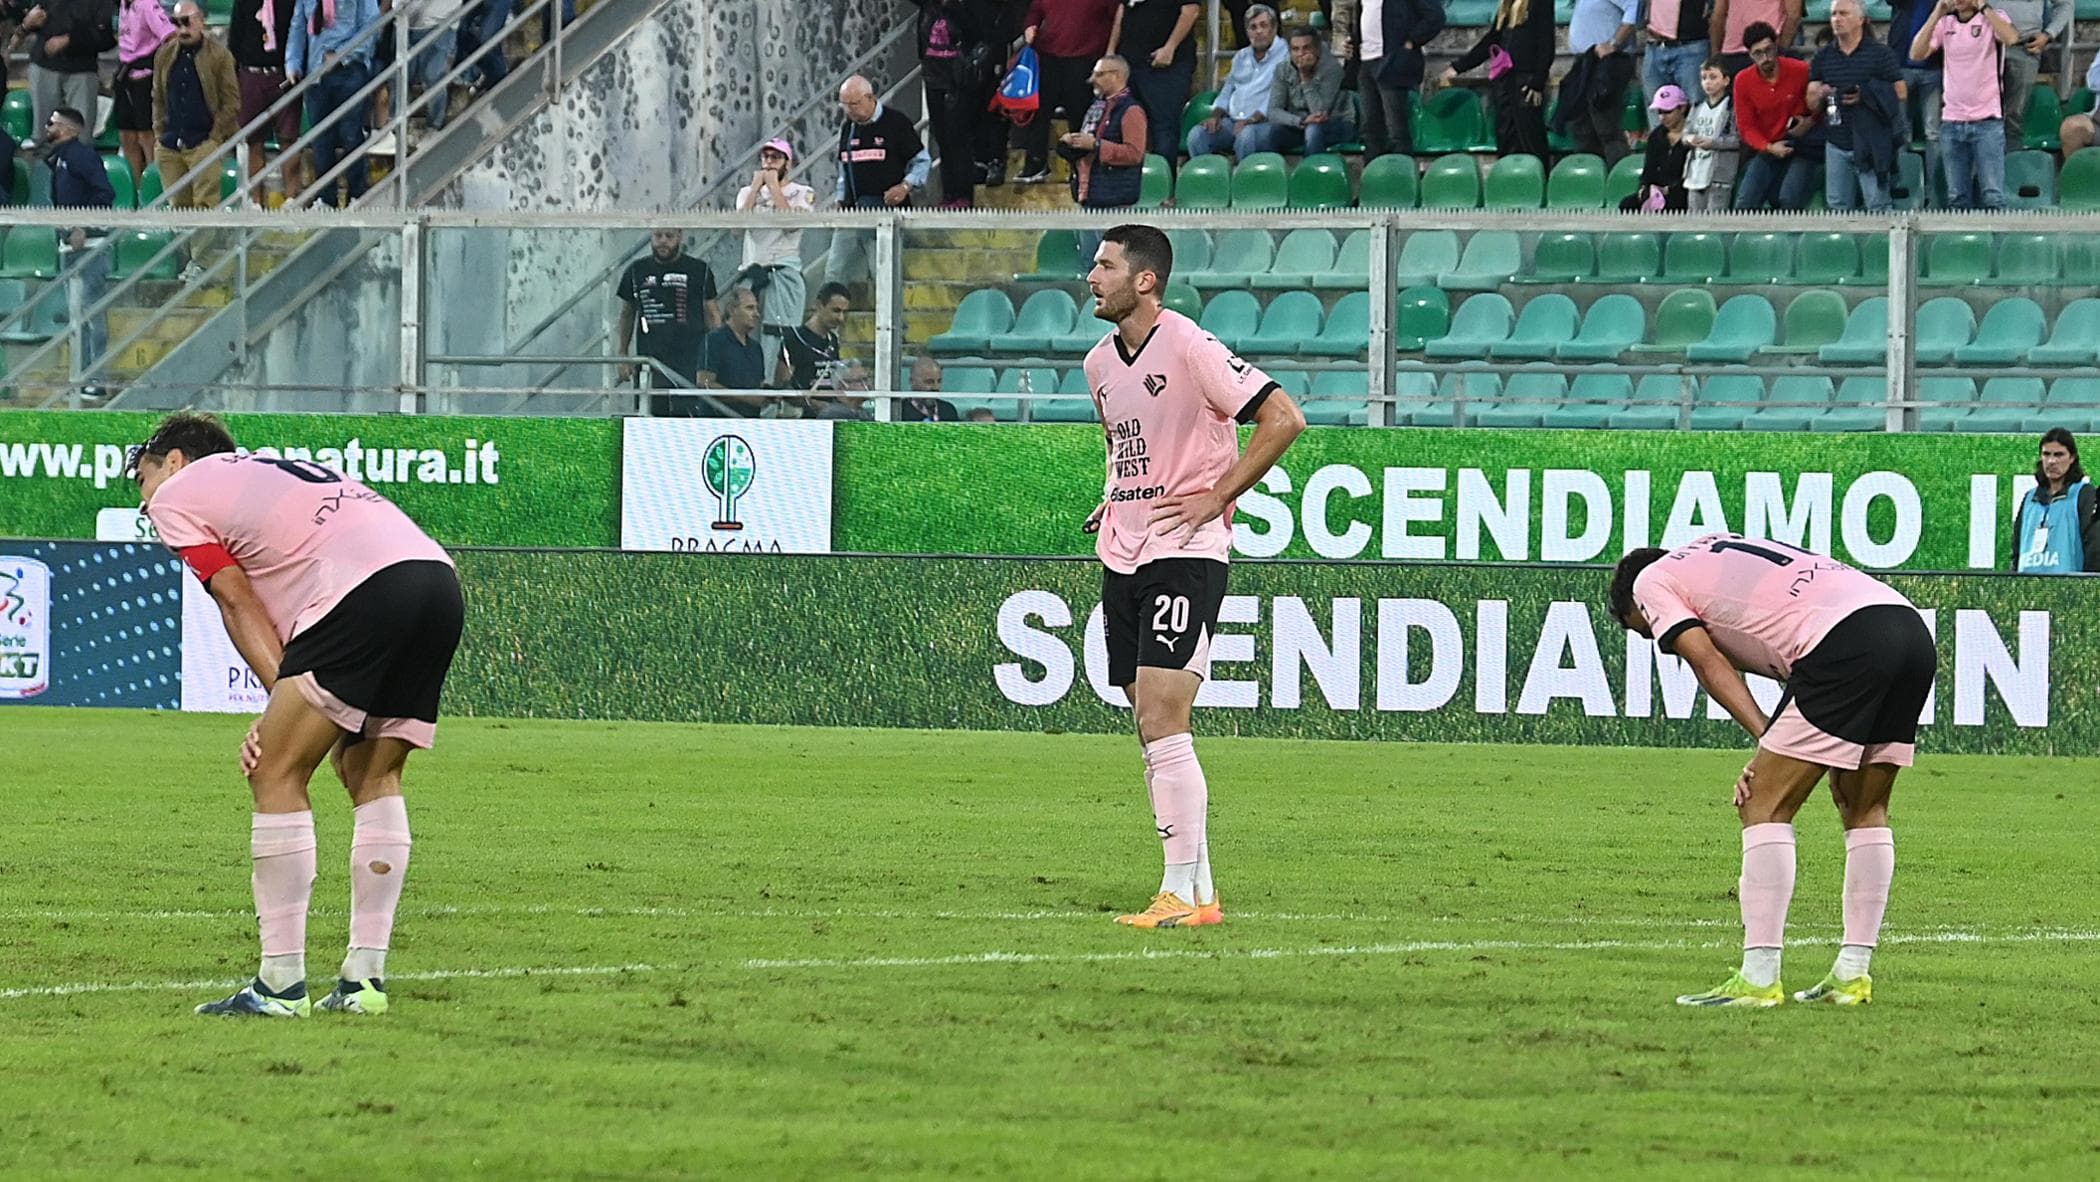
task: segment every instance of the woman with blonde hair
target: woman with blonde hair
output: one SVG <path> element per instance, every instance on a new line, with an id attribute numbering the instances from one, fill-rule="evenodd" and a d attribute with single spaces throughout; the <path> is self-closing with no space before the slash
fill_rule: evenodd
<path id="1" fill-rule="evenodd" d="M 1497 149 L 1501 155 L 1529 154 L 1545 163 L 1549 153 L 1544 115 L 1544 106 L 1556 50 L 1556 28 L 1552 0 L 1499 0 L 1491 25 L 1471 49 L 1444 70 L 1439 81 L 1448 86 L 1461 74 L 1487 64 L 1494 107 Z"/>

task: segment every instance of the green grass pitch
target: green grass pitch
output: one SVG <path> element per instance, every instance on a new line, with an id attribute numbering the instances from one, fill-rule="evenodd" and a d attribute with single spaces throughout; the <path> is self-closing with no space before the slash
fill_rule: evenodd
<path id="1" fill-rule="evenodd" d="M 1150 1178 L 2091 1177 L 2100 1167 L 2093 1103 L 2100 1044 L 2091 836 L 2100 823 L 2095 760 L 1928 756 L 1895 796 L 1899 868 L 1872 1008 L 1680 1011 L 1670 996 L 1716 984 L 1736 958 L 1734 753 L 1198 739 L 1213 789 L 1213 845 L 1228 923 L 1193 932 L 1136 933 L 1107 920 L 1149 896 L 1159 859 L 1129 738 L 481 721 L 447 722 L 438 750 L 410 764 L 416 848 L 392 960 L 392 1014 L 243 1024 L 188 1013 L 253 971 L 245 792 L 233 764 L 245 719 L 14 708 L 0 715 L 8 810 L 0 832 L 0 1177 L 138 1176 L 743 1178 L 930 1177 Z M 1824 973 L 1837 931 L 1842 844 L 1826 798 L 1806 809 L 1786 982 L 1799 989 Z M 348 810 L 332 780 L 317 794 L 322 848 L 308 964 L 324 988 L 346 932 Z"/>

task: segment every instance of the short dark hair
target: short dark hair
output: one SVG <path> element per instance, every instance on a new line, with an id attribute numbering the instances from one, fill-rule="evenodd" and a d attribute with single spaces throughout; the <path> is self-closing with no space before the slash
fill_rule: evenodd
<path id="1" fill-rule="evenodd" d="M 1726 56 L 1717 54 L 1709 57 L 1702 64 L 1702 69 L 1714 69 L 1726 75 L 1730 73 Z"/>
<path id="2" fill-rule="evenodd" d="M 1156 227 L 1143 224 L 1127 223 L 1112 227 L 1103 234 L 1102 242 L 1116 244 L 1122 247 L 1133 271 L 1149 271 L 1154 273 L 1162 294 L 1171 277 L 1173 258 L 1171 242 L 1165 233 Z"/>
<path id="3" fill-rule="evenodd" d="M 1777 48 L 1778 35 L 1777 31 L 1768 23 L 1759 21 L 1750 23 L 1744 30 L 1742 37 L 1742 43 L 1746 51 L 1752 46 L 1766 40 L 1773 40 Z"/>
<path id="4" fill-rule="evenodd" d="M 135 446 L 127 457 L 126 475 L 136 478 L 139 462 L 146 456 L 162 458 L 179 449 L 189 461 L 193 461 L 212 455 L 236 452 L 238 445 L 224 425 L 213 415 L 191 412 L 177 412 L 164 419 L 144 443 Z"/>
<path id="5" fill-rule="evenodd" d="M 1669 551 L 1656 547 L 1645 547 L 1628 552 L 1618 563 L 1613 574 L 1609 591 L 1609 609 L 1614 620 L 1623 625 L 1634 609 L 1633 588 L 1637 577 L 1655 562 L 1666 556 Z"/>
<path id="6" fill-rule="evenodd" d="M 69 107 L 53 108 L 52 115 L 67 122 L 76 129 L 84 131 L 88 126 L 85 118 L 79 110 Z"/>
<path id="7" fill-rule="evenodd" d="M 2059 426 L 2048 429 L 2042 436 L 2036 447 L 2050 443 L 2056 443 L 2064 447 L 2070 454 L 2072 462 L 2065 475 L 2066 487 L 2074 485 L 2085 479 L 2075 438 L 2069 429 Z M 2048 482 L 2044 476 L 2038 458 L 2035 473 L 2036 483 L 2046 489 Z"/>
<path id="8" fill-rule="evenodd" d="M 822 284 L 815 294 L 814 306 L 821 307 L 834 298 L 845 297 L 851 303 L 850 288 L 844 283 L 833 281 Z"/>
<path id="9" fill-rule="evenodd" d="M 1317 29 L 1307 24 L 1301 24 L 1291 29 L 1288 34 L 1287 41 L 1294 41 L 1300 38 L 1311 38 L 1318 44 L 1321 40 L 1321 35 Z"/>

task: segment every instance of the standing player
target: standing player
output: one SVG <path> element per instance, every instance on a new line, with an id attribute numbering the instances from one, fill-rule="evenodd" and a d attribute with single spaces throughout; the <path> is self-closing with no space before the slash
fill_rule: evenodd
<path id="1" fill-rule="evenodd" d="M 1145 764 L 1145 778 L 1167 865 L 1151 906 L 1115 922 L 1145 929 L 1221 923 L 1206 839 L 1207 784 L 1190 735 L 1192 706 L 1209 665 L 1209 648 L 1226 585 L 1234 501 L 1267 473 L 1306 425 L 1302 413 L 1281 387 L 1187 318 L 1161 306 L 1173 264 L 1168 237 L 1155 227 L 1127 223 L 1106 231 L 1088 279 L 1096 316 L 1116 326 L 1085 358 L 1085 372 L 1107 436 L 1107 476 L 1103 502 L 1086 523 L 1104 567 L 1103 598 L 1110 676 L 1132 702 Z M 1239 450 L 1236 423 L 1257 425 L 1244 455 Z"/>
<path id="2" fill-rule="evenodd" d="M 385 1013 L 384 962 L 412 843 L 400 783 L 408 751 L 432 744 L 440 692 L 461 634 L 463 611 L 459 585 L 449 556 L 396 507 L 361 484 L 308 461 L 235 456 L 236 442 L 215 419 L 178 413 L 165 420 L 129 461 L 145 510 L 164 540 L 211 591 L 237 650 L 270 693 L 266 709 L 250 730 L 240 759 L 254 798 L 251 852 L 262 961 L 256 980 L 226 999 L 196 1007 L 201 1014 L 304 1018 L 311 1011 L 304 970 L 306 920 L 316 869 L 316 842 L 307 785 L 323 757 L 330 758 L 354 805 L 350 946 L 335 989 L 319 1003 L 322 1009 L 365 1014 Z"/>
<path id="3" fill-rule="evenodd" d="M 1840 562 L 1777 542 L 1714 533 L 1674 550 L 1639 548 L 1619 561 L 1609 591 L 1613 618 L 1690 664 L 1702 686 L 1758 741 L 1756 754 L 1737 782 L 1734 799 L 1744 829 L 1739 899 L 1746 936 L 1742 968 L 1714 991 L 1677 997 L 1682 1006 L 1778 1006 L 1786 997 L 1779 981 L 1784 925 L 1795 882 L 1796 850 L 1792 819 L 1826 771 L 1846 835 L 1842 943 L 1833 969 L 1816 987 L 1794 994 L 1795 1001 L 1855 1005 L 1871 1001 L 1870 967 L 1895 867 L 1887 804 L 1899 769 L 1912 765 L 1917 724 L 1938 668 L 1934 640 L 1909 600 L 1887 585 Z M 1756 672 L 1787 683 L 1779 708 L 1767 721 L 1741 675 Z"/>

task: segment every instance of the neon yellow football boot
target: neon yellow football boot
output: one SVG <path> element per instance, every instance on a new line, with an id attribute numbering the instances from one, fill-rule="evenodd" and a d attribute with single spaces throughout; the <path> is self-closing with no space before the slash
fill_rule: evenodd
<path id="1" fill-rule="evenodd" d="M 1758 987 L 1748 982 L 1738 970 L 1726 981 L 1716 988 L 1703 993 L 1683 995 L 1676 998 L 1677 1005 L 1696 1007 L 1725 1007 L 1770 1008 L 1783 1004 L 1787 994 L 1778 982 L 1766 987 Z"/>
<path id="2" fill-rule="evenodd" d="M 1817 985 L 1793 995 L 1795 1001 L 1807 1004 L 1817 1003 L 1847 1006 L 1870 1004 L 1872 996 L 1872 978 L 1867 974 L 1845 981 L 1838 980 L 1833 974 L 1827 974 Z"/>

